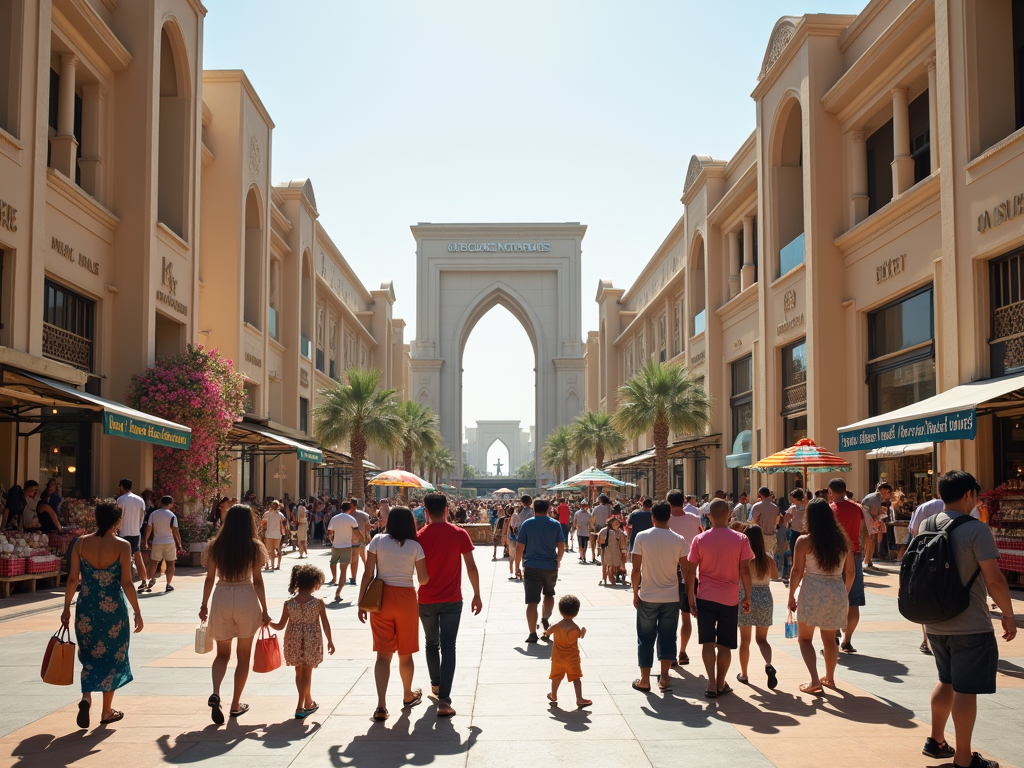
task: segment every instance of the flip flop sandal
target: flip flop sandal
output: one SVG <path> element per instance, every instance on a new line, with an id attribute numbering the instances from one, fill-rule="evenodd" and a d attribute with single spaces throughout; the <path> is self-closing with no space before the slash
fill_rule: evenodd
<path id="1" fill-rule="evenodd" d="M 85 729 L 88 728 L 90 724 L 90 709 L 91 703 L 84 700 L 79 701 L 79 711 L 76 720 L 77 727 Z"/>
<path id="2" fill-rule="evenodd" d="M 319 707 L 318 703 L 314 702 L 312 706 L 303 710 L 306 716 L 310 715 L 317 711 Z"/>
<path id="3" fill-rule="evenodd" d="M 414 697 L 410 700 L 403 700 L 403 708 L 410 708 L 419 704 L 422 702 L 423 695 L 421 690 L 414 691 Z"/>
<path id="4" fill-rule="evenodd" d="M 823 695 L 823 688 L 820 687 L 816 689 L 810 687 L 805 684 L 801 684 L 799 687 L 800 691 L 811 695 L 818 696 Z"/>
<path id="5" fill-rule="evenodd" d="M 241 704 L 238 710 L 231 710 L 228 715 L 233 718 L 236 718 L 248 712 L 250 708 L 248 704 Z"/>
<path id="6" fill-rule="evenodd" d="M 103 725 L 109 724 L 120 721 L 124 718 L 124 712 L 113 710 L 111 717 L 105 719 L 101 719 L 100 723 Z"/>
<path id="7" fill-rule="evenodd" d="M 683 665 L 688 665 L 690 662 L 688 655 L 685 653 L 680 653 L 678 659 L 678 664 Z"/>
<path id="8" fill-rule="evenodd" d="M 208 704 L 211 708 L 211 716 L 214 723 L 220 725 L 224 723 L 224 717 L 219 696 L 213 693 L 208 700 Z"/>
<path id="9" fill-rule="evenodd" d="M 765 669 L 767 676 L 767 684 L 770 689 L 774 689 L 778 686 L 777 670 L 771 664 L 767 664 Z"/>
<path id="10" fill-rule="evenodd" d="M 705 698 L 712 699 L 716 699 L 719 695 L 717 691 L 705 690 L 704 694 Z"/>
<path id="11" fill-rule="evenodd" d="M 388 719 L 389 715 L 388 710 L 383 707 L 379 707 L 374 710 L 373 716 L 373 720 L 378 721 L 384 721 Z"/>
<path id="12" fill-rule="evenodd" d="M 301 720 L 306 717 L 308 713 L 303 710 L 296 710 L 294 717 L 294 719 Z"/>
<path id="13" fill-rule="evenodd" d="M 549 702 L 557 704 L 557 698 L 555 697 L 550 693 L 546 694 L 546 696 Z"/>
<path id="14" fill-rule="evenodd" d="M 577 707 L 578 709 L 587 707 L 592 706 L 593 703 L 592 700 L 587 699 L 577 700 Z"/>
<path id="15" fill-rule="evenodd" d="M 671 684 L 666 685 L 662 685 L 660 682 L 658 687 L 660 692 L 671 692 L 672 688 Z"/>
<path id="16" fill-rule="evenodd" d="M 637 691 L 645 693 L 650 693 L 652 688 L 639 685 L 639 679 L 633 681 L 632 688 Z"/>
<path id="17" fill-rule="evenodd" d="M 736 678 L 740 683 L 745 684 L 749 684 L 749 679 L 741 674 L 737 674 Z"/>
<path id="18" fill-rule="evenodd" d="M 724 688 L 718 691 L 718 696 L 722 696 L 731 693 L 733 693 L 733 689 L 727 683 Z"/>

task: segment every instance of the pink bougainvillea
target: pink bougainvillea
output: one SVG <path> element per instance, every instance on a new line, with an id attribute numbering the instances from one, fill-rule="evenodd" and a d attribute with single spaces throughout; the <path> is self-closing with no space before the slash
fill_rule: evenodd
<path id="1" fill-rule="evenodd" d="M 181 450 L 154 446 L 154 491 L 171 495 L 182 501 L 205 501 L 216 493 L 220 485 L 218 475 L 218 450 L 233 425 L 243 415 L 245 394 L 242 375 L 233 369 L 232 362 L 220 356 L 216 350 L 205 351 L 201 345 L 189 345 L 181 355 L 161 357 L 154 366 L 139 374 L 133 376 L 126 393 L 126 404 L 150 414 L 189 426 L 192 431 L 190 449 Z"/>

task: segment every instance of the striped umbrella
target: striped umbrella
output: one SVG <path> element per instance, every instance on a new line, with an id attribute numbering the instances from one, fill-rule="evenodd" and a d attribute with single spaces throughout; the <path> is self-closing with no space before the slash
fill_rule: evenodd
<path id="1" fill-rule="evenodd" d="M 584 486 L 608 486 L 615 487 L 630 486 L 635 484 L 619 480 L 608 473 L 593 466 L 565 480 L 561 485 L 577 487 Z"/>
<path id="2" fill-rule="evenodd" d="M 781 472 L 802 473 L 804 489 L 808 488 L 807 479 L 807 472 L 847 472 L 852 469 L 852 465 L 828 450 L 815 444 L 813 440 L 805 438 L 798 441 L 795 445 L 767 457 L 745 468 L 768 474 Z"/>
<path id="3" fill-rule="evenodd" d="M 410 472 L 400 469 L 394 469 L 379 473 L 369 481 L 368 485 L 383 486 L 390 486 L 404 488 L 416 488 L 424 490 L 434 490 L 434 486 L 426 480 Z"/>

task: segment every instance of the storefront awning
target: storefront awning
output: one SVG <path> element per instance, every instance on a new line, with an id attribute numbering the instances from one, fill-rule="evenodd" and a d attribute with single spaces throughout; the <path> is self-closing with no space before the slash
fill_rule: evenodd
<path id="1" fill-rule="evenodd" d="M 35 374 L 4 368 L 0 388 L 0 421 L 67 421 L 67 414 L 54 414 L 52 419 L 46 418 L 46 409 L 77 409 L 90 412 L 103 422 L 103 433 L 182 450 L 190 448 L 191 429 L 184 425 L 160 418 Z M 31 412 L 39 412 L 38 416 L 31 416 Z"/>
<path id="2" fill-rule="evenodd" d="M 296 453 L 299 460 L 316 464 L 323 463 L 323 453 L 319 448 L 301 442 L 263 425 L 247 422 L 241 422 L 234 425 L 222 450 L 235 450 L 247 448 L 257 449 L 262 455 L 280 455 Z"/>
<path id="3" fill-rule="evenodd" d="M 649 462 L 653 462 L 654 458 L 654 449 L 650 449 L 639 453 L 616 463 L 610 467 L 608 467 L 605 471 L 633 466 Z"/>
<path id="4" fill-rule="evenodd" d="M 340 468 L 352 466 L 352 457 L 344 452 L 327 449 L 322 449 L 323 459 L 324 465 L 328 468 Z M 379 472 L 380 468 L 371 461 L 364 459 L 363 462 L 364 470 L 376 471 Z"/>
<path id="5" fill-rule="evenodd" d="M 916 455 L 931 454 L 934 450 L 934 442 L 928 442 L 926 443 L 920 443 L 882 447 L 868 451 L 866 458 L 871 459 L 897 458 L 905 456 Z"/>
<path id="6" fill-rule="evenodd" d="M 703 448 L 714 447 L 716 448 L 720 446 L 721 433 L 688 437 L 673 443 L 668 447 L 668 455 L 670 458 L 682 456 L 687 456 L 697 458 L 703 457 Z"/>
<path id="7" fill-rule="evenodd" d="M 1024 407 L 1024 375 L 1019 374 L 961 385 L 919 402 L 839 429 L 839 451 L 844 452 L 959 439 L 973 439 L 976 435 L 977 415 L 996 411 L 1001 408 Z"/>

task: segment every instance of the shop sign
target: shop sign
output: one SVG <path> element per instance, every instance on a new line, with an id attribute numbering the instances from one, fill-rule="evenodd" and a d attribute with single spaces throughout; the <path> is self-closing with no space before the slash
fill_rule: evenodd
<path id="1" fill-rule="evenodd" d="M 448 252 L 488 252 L 492 253 L 503 252 L 550 252 L 550 243 L 546 242 L 528 243 L 516 243 L 510 242 L 506 243 L 492 242 L 490 243 L 448 243 L 447 248 Z"/>
<path id="2" fill-rule="evenodd" d="M 703 364 L 706 358 L 706 351 L 702 351 L 691 357 L 691 366 L 697 366 Z"/>
<path id="3" fill-rule="evenodd" d="M 934 442 L 961 439 L 974 439 L 976 435 L 976 408 L 962 410 L 880 425 L 840 434 L 839 452 L 843 452 L 878 448 L 911 443 Z"/>
<path id="4" fill-rule="evenodd" d="M 784 322 L 777 325 L 776 329 L 777 335 L 781 335 L 795 328 L 804 324 L 804 315 L 802 313 L 792 318 L 787 318 Z M 789 290 L 784 294 L 783 301 L 784 314 L 788 316 L 789 312 L 795 311 L 796 307 L 797 297 L 795 290 Z"/>
<path id="5" fill-rule="evenodd" d="M 161 285 L 167 288 L 167 291 L 157 290 L 156 297 L 158 301 L 170 307 L 184 316 L 188 316 L 188 307 L 184 304 L 175 298 L 178 281 L 173 274 L 173 261 L 168 261 L 165 256 L 162 261 L 161 280 Z"/>
<path id="6" fill-rule="evenodd" d="M 188 449 L 190 445 L 190 435 L 188 431 L 175 429 L 137 419 L 129 416 L 107 411 L 104 415 L 104 435 L 115 435 L 152 443 L 157 445 L 179 449 Z"/>
<path id="7" fill-rule="evenodd" d="M 17 209 L 0 199 L 0 226 L 12 232 L 17 232 Z"/>
<path id="8" fill-rule="evenodd" d="M 1010 198 L 1002 201 L 991 209 L 985 211 L 979 215 L 977 229 L 982 234 L 1024 213 L 1024 194 L 1017 194 Z"/>
<path id="9" fill-rule="evenodd" d="M 879 284 L 898 274 L 901 274 L 905 269 L 905 253 L 898 256 L 887 260 L 878 267 L 876 267 L 876 284 Z"/>
<path id="10" fill-rule="evenodd" d="M 76 260 L 74 248 L 55 237 L 51 237 L 51 249 L 72 263 L 76 263 L 81 267 L 93 274 L 98 275 L 100 265 L 98 261 L 94 261 L 89 257 L 79 252 Z"/>
<path id="11" fill-rule="evenodd" d="M 300 448 L 297 449 L 297 454 L 299 461 L 313 463 L 317 464 L 322 463 L 323 460 L 321 451 Z"/>

